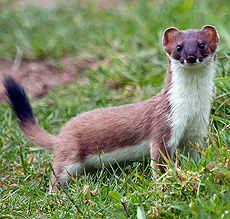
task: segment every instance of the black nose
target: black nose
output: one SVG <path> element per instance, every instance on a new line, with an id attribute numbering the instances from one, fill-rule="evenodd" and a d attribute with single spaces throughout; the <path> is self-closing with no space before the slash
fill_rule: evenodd
<path id="1" fill-rule="evenodd" d="M 188 56 L 186 60 L 188 63 L 195 63 L 196 61 L 196 57 L 194 56 Z"/>

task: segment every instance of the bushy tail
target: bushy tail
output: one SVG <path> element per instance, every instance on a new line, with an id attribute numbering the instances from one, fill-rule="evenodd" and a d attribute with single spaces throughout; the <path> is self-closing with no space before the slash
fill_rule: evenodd
<path id="1" fill-rule="evenodd" d="M 11 107 L 15 113 L 19 120 L 19 125 L 25 134 L 30 140 L 36 144 L 46 148 L 52 150 L 54 146 L 56 141 L 56 137 L 48 133 L 37 124 L 30 104 L 26 94 L 23 88 L 10 76 L 5 76 L 4 80 L 4 84 L 5 92 L 9 99 Z"/>

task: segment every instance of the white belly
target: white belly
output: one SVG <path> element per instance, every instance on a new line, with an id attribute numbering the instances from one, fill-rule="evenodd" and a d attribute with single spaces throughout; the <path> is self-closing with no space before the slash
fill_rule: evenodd
<path id="1" fill-rule="evenodd" d="M 64 169 L 62 173 L 59 177 L 60 181 L 63 182 L 68 181 L 69 177 L 68 171 L 71 175 L 82 174 L 86 171 L 95 170 L 101 168 L 103 164 L 104 165 L 108 167 L 108 166 L 127 161 L 142 161 L 144 157 L 145 158 L 151 157 L 150 156 L 150 143 L 148 142 L 143 142 L 139 144 L 132 146 L 128 146 L 120 149 L 116 149 L 113 151 L 108 153 L 104 153 L 92 155 L 88 155 L 83 162 L 78 161 L 74 163 L 67 165 Z"/>

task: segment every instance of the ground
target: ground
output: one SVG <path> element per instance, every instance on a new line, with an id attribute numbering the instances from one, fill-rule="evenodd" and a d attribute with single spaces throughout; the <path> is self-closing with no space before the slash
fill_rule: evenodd
<path id="1" fill-rule="evenodd" d="M 61 62 L 62 68 L 58 69 L 54 66 L 50 64 L 45 60 L 40 60 L 24 61 L 20 59 L 16 59 L 13 63 L 7 60 L 1 60 L 0 66 L 0 103 L 5 97 L 2 81 L 5 74 L 10 74 L 25 88 L 29 95 L 36 97 L 40 97 L 46 92 L 54 86 L 57 85 L 69 83 L 75 81 L 76 83 L 79 82 L 85 78 L 83 74 L 76 74 L 80 71 L 85 71 L 89 68 L 97 68 L 97 63 L 106 64 L 108 58 L 102 58 L 101 60 L 97 60 L 94 58 L 90 58 L 78 60 L 75 58 L 68 57 L 62 59 Z"/>

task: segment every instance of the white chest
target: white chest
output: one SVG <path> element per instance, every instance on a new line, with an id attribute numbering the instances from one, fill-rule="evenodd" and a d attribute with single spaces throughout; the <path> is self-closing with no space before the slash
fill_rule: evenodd
<path id="1" fill-rule="evenodd" d="M 206 127 L 208 124 L 209 117 L 213 93 L 215 70 L 215 65 L 214 61 L 210 62 L 205 65 L 189 68 L 185 68 L 177 63 L 176 61 L 172 60 L 171 71 L 172 69 L 172 75 L 171 86 L 169 92 L 169 99 L 171 107 L 170 121 L 172 130 L 171 135 L 168 146 L 174 149 L 177 147 L 181 140 L 185 140 L 189 141 L 190 138 L 200 138 L 206 131 Z"/>

